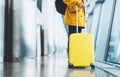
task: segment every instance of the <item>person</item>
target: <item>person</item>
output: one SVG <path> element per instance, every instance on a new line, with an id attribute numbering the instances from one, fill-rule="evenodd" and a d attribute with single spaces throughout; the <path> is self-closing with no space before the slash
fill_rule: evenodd
<path id="1" fill-rule="evenodd" d="M 85 28 L 85 23 L 86 19 L 85 14 L 85 0 L 63 0 L 64 3 L 67 4 L 67 7 L 65 11 L 64 20 L 64 24 L 67 25 L 68 25 L 68 54 L 69 52 L 69 38 L 70 34 L 75 33 L 76 33 L 76 28 L 77 22 L 78 21 L 78 29 L 78 33 L 81 33 L 83 28 Z M 76 14 L 78 11 L 78 15 L 77 17 L 77 14 Z M 77 20 L 76 16 L 77 18 L 78 16 L 78 19 L 79 20 Z"/>

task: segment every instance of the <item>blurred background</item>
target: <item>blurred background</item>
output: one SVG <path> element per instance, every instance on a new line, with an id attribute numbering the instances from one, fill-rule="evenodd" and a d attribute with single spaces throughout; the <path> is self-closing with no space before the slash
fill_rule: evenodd
<path id="1" fill-rule="evenodd" d="M 120 13 L 120 4 L 119 6 L 120 0 L 86 0 L 86 15 L 88 19 L 88 21 L 86 24 L 86 28 L 81 31 L 83 32 L 87 32 L 93 34 L 94 38 L 95 61 L 96 70 L 91 73 L 92 72 L 88 69 L 90 68 L 82 69 L 72 69 L 72 70 L 67 68 L 67 52 L 68 32 L 67 25 L 64 25 L 63 20 L 64 20 L 64 16 L 57 12 L 56 9 L 55 4 L 55 0 L 0 0 L 0 67 L 0 77 L 54 77 L 70 77 L 77 76 L 79 77 L 84 75 L 81 74 L 85 73 L 87 76 L 83 76 L 85 77 L 99 77 L 102 73 L 102 76 L 107 77 L 119 77 L 120 67 L 120 26 L 119 28 L 120 22 L 119 23 Z"/>

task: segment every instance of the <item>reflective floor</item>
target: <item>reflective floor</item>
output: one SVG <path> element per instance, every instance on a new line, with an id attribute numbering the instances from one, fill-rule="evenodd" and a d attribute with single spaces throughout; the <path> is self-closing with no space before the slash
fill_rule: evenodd
<path id="1" fill-rule="evenodd" d="M 68 69 L 67 64 L 67 60 L 66 56 L 55 56 L 57 55 L 53 56 L 43 57 L 36 60 L 29 60 L 24 62 L 4 63 L 0 63 L 0 77 L 116 77 L 114 76 L 113 76 L 110 74 L 97 68 L 95 70 L 91 70 L 90 67 L 84 68 L 74 69 L 76 68 L 72 69 Z"/>

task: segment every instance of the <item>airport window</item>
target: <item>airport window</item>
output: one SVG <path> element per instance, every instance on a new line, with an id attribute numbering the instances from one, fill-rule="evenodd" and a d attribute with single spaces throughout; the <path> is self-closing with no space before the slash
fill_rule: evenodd
<path id="1" fill-rule="evenodd" d="M 108 53 L 107 61 L 118 62 L 120 63 L 120 27 L 116 25 L 114 25 L 112 29 L 112 33 L 111 34 L 109 46 Z"/>
<path id="2" fill-rule="evenodd" d="M 2 62 L 1 56 L 2 58 L 3 55 L 3 45 L 4 39 L 3 41 L 4 37 L 4 0 L 0 0 L 0 62 Z"/>
<path id="3" fill-rule="evenodd" d="M 96 2 L 104 2 L 106 0 L 96 0 Z"/>
<path id="4" fill-rule="evenodd" d="M 113 23 L 111 33 L 109 45 L 107 57 L 107 61 L 116 63 L 120 63 L 120 24 L 119 20 L 120 16 L 120 11 L 118 10 L 120 10 L 119 6 L 120 8 L 119 2 L 120 4 L 120 1 L 118 0 L 118 2 L 116 2 L 116 9 L 115 10 Z"/>

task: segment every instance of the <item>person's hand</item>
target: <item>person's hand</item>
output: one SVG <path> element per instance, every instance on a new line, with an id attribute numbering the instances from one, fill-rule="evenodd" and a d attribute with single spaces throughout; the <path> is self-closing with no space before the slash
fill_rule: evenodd
<path id="1" fill-rule="evenodd" d="M 81 3 L 77 6 L 80 8 L 85 8 L 85 4 L 83 3 Z"/>

